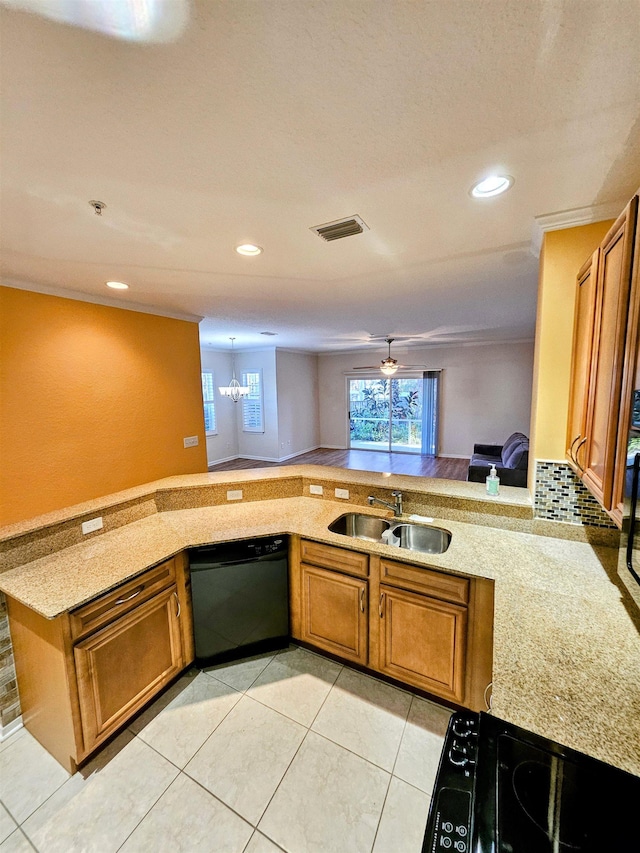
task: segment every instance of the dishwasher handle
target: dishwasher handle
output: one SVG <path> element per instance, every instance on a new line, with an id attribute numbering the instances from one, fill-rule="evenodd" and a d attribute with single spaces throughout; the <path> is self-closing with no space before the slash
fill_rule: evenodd
<path id="1" fill-rule="evenodd" d="M 190 566 L 191 572 L 209 570 L 231 566 L 279 561 L 287 558 L 287 549 L 282 550 L 262 555 L 256 555 L 243 559 L 236 559 L 232 558 L 220 561 L 214 561 L 200 562 L 197 560 L 190 562 Z"/>

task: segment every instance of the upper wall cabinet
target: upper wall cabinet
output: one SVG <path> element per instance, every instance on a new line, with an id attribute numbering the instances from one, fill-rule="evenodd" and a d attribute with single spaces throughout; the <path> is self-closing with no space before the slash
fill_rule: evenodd
<path id="1" fill-rule="evenodd" d="M 584 448 L 587 441 L 586 432 L 587 409 L 589 393 L 589 383 L 595 323 L 596 303 L 596 287 L 600 250 L 599 247 L 585 263 L 578 273 L 574 325 L 571 376 L 571 387 L 569 405 L 567 441 L 567 458 L 576 473 L 581 474 L 583 469 L 580 463 L 580 459 L 584 460 Z"/>
<path id="2" fill-rule="evenodd" d="M 605 509 L 610 513 L 619 500 L 613 493 L 617 435 L 625 354 L 625 350 L 638 204 L 636 195 L 613 225 L 601 245 L 578 273 L 567 445 L 567 457 L 574 470 Z"/>

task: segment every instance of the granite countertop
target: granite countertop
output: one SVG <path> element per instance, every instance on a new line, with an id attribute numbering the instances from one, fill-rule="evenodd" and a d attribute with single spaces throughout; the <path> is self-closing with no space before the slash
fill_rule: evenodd
<path id="1" fill-rule="evenodd" d="M 327 525 L 345 511 L 364 511 L 363 506 L 302 496 L 166 511 L 154 514 L 0 574 L 0 589 L 51 619 L 192 545 L 289 532 L 331 544 L 461 573 L 495 580 L 494 666 L 493 712 L 500 717 L 640 775 L 640 633 L 614 582 L 617 550 L 573 541 L 436 518 L 433 523 L 452 531 L 451 545 L 443 555 L 426 555 L 330 533 Z M 367 509 L 371 514 L 385 516 L 389 513 Z"/>

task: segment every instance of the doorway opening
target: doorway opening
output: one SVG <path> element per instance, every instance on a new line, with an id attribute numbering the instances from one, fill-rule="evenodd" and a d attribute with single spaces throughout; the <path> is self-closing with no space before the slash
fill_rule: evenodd
<path id="1" fill-rule="evenodd" d="M 420 376 L 408 376 L 388 378 L 373 374 L 366 377 L 348 378 L 349 422 L 349 449 L 378 450 L 389 452 L 400 452 L 436 456 L 438 445 L 438 398 L 440 371 L 427 371 Z"/>

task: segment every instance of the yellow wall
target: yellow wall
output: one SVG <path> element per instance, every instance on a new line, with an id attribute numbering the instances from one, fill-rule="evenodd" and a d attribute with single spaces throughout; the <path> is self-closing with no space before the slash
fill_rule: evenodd
<path id="1" fill-rule="evenodd" d="M 608 221 L 545 233 L 540 260 L 531 427 L 532 467 L 535 459 L 559 461 L 564 460 L 567 423 L 576 277 L 581 266 L 602 240 L 613 222 Z M 531 475 L 529 480 L 532 484 L 535 480 Z"/>
<path id="2" fill-rule="evenodd" d="M 170 475 L 207 471 L 201 388 L 198 324 L 0 286 L 0 524 L 7 524 Z M 198 447 L 184 449 L 182 437 L 198 435 Z"/>

